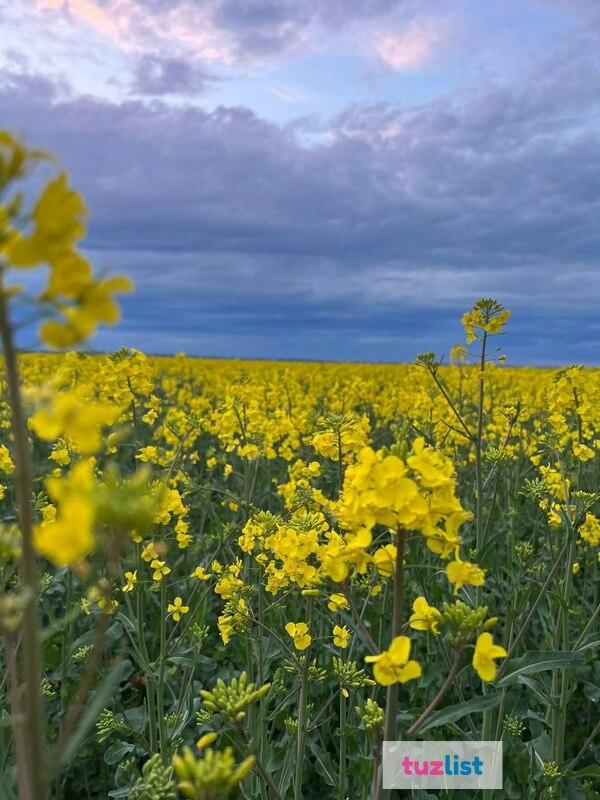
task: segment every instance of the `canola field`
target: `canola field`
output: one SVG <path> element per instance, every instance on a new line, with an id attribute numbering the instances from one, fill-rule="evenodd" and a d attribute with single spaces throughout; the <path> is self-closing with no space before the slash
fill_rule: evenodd
<path id="1" fill-rule="evenodd" d="M 600 435 L 599 373 L 577 367 L 557 372 L 486 365 L 482 383 L 479 367 L 436 367 L 428 356 L 413 366 L 387 366 L 211 361 L 183 357 L 153 358 L 125 350 L 112 356 L 24 356 L 21 371 L 32 411 L 29 420 L 35 462 L 35 547 L 43 559 L 39 608 L 45 622 L 42 687 L 49 740 L 57 739 L 92 661 L 94 666 L 89 696 L 99 714 L 60 773 L 57 797 L 167 797 L 179 779 L 185 797 L 225 797 L 246 771 L 241 797 L 369 797 L 391 688 L 400 686 L 392 728 L 442 738 L 481 736 L 484 720 L 491 739 L 502 736 L 511 756 L 505 797 L 564 796 L 558 785 L 594 786 L 594 772 L 577 779 L 578 769 L 593 760 L 593 748 L 578 755 L 599 716 L 598 599 L 597 439 Z M 394 621 L 395 578 L 403 574 L 401 617 Z M 14 505 L 7 474 L 3 516 L 10 518 Z M 19 545 L 10 523 L 4 530 L 5 550 Z M 7 591 L 13 582 L 10 558 L 1 571 Z M 428 714 L 426 708 L 446 683 L 445 697 Z M 10 457 L 3 447 L 5 472 L 10 473 Z"/>
<path id="2" fill-rule="evenodd" d="M 525 800 L 593 800 L 600 797 L 599 738 L 600 371 L 580 366 L 546 370 L 508 367 L 499 348 L 511 314 L 493 299 L 481 299 L 456 322 L 457 344 L 446 361 L 424 352 L 410 366 L 229 361 L 147 356 L 132 349 L 102 356 L 77 352 L 98 326 L 118 319 L 114 293 L 129 288 L 124 278 L 99 278 L 78 249 L 86 206 L 62 174 L 48 183 L 30 212 L 9 192 L 40 157 L 7 134 L 0 138 L 0 241 L 1 429 L 0 628 L 0 798 L 25 800 L 128 798 L 132 800 L 218 800 L 229 797 L 262 800 L 395 798 L 382 784 L 381 756 L 384 739 L 504 741 L 504 789 L 496 791 L 410 792 L 418 800 L 438 797 Z M 21 270 L 47 268 L 49 282 L 33 302 L 41 319 L 40 341 L 69 353 L 17 354 L 13 306 L 27 295 L 12 282 Z"/>

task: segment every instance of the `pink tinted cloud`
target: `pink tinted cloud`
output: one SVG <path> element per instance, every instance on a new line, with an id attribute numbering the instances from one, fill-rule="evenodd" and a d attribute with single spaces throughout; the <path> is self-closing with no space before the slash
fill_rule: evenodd
<path id="1" fill-rule="evenodd" d="M 74 20 L 80 20 L 104 35 L 115 39 L 119 38 L 120 27 L 118 21 L 107 11 L 99 7 L 91 0 L 37 0 L 37 6 L 42 10 L 65 12 Z"/>
<path id="2" fill-rule="evenodd" d="M 418 69 L 430 62 L 435 57 L 446 38 L 447 31 L 445 26 L 440 20 L 415 20 L 400 32 L 382 35 L 376 42 L 376 53 L 388 66 L 397 71 L 410 71 Z"/>
<path id="3" fill-rule="evenodd" d="M 209 9 L 193 2 L 182 2 L 161 13 L 155 13 L 138 0 L 112 0 L 100 6 L 93 0 L 36 0 L 37 7 L 40 11 L 67 19 L 73 26 L 86 27 L 112 40 L 120 49 L 130 52 L 151 50 L 175 53 L 182 50 L 202 60 L 217 60 L 228 64 L 232 59 L 232 45 L 228 36 L 214 26 Z"/>

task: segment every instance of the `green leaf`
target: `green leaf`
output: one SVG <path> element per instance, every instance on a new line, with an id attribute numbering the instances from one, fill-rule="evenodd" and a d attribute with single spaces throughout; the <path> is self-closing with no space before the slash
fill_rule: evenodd
<path id="1" fill-rule="evenodd" d="M 504 674 L 501 679 L 497 681 L 497 686 L 502 687 L 512 685 L 522 676 L 555 669 L 563 669 L 584 664 L 584 657 L 576 652 L 548 651 L 529 651 L 517 659 L 511 660 L 504 669 Z"/>
<path id="2" fill-rule="evenodd" d="M 548 591 L 547 595 L 553 599 L 555 603 L 559 606 L 564 610 L 568 610 L 569 606 L 568 602 L 560 595 L 554 592 Z"/>
<path id="3" fill-rule="evenodd" d="M 111 765 L 116 764 L 122 761 L 124 757 L 135 749 L 135 745 L 131 743 L 117 740 L 104 752 L 104 760 L 106 764 Z"/>
<path id="4" fill-rule="evenodd" d="M 294 772 L 294 750 L 291 746 L 286 749 L 285 755 L 278 779 L 278 791 L 282 797 L 285 797 L 292 780 Z M 267 769 L 270 773 L 272 772 L 270 762 Z"/>
<path id="5" fill-rule="evenodd" d="M 324 750 L 315 742 L 309 741 L 309 748 L 315 758 L 315 771 L 325 780 L 328 785 L 335 786 L 336 784 L 336 771 L 328 753 Z"/>
<path id="6" fill-rule="evenodd" d="M 481 549 L 477 555 L 477 562 L 482 566 L 491 566 L 493 562 L 494 554 L 492 547 L 499 539 L 506 540 L 506 533 L 502 530 L 490 537 Z"/>
<path id="7" fill-rule="evenodd" d="M 552 757 L 552 743 L 550 738 L 545 731 L 531 741 L 531 744 L 538 757 L 544 761 L 550 761 Z"/>
<path id="8" fill-rule="evenodd" d="M 73 733 L 59 763 L 53 765 L 57 771 L 74 756 L 85 737 L 97 719 L 100 712 L 113 698 L 119 683 L 131 674 L 131 662 L 126 659 L 116 664 L 108 674 L 102 683 L 88 701 L 87 709 L 81 718 L 78 726 Z"/>
<path id="9" fill-rule="evenodd" d="M 583 652 L 587 650 L 594 649 L 598 647 L 600 647 L 600 640 L 597 640 L 586 643 L 586 644 L 579 647 L 576 652 Z"/>
<path id="10" fill-rule="evenodd" d="M 494 708 L 500 704 L 501 698 L 500 692 L 495 694 L 472 698 L 472 699 L 464 703 L 460 703 L 449 706 L 433 714 L 425 724 L 416 731 L 416 735 L 420 735 L 433 728 L 439 726 L 453 723 L 469 714 L 478 713 Z"/>
<path id="11" fill-rule="evenodd" d="M 584 778 L 596 778 L 600 779 L 600 764 L 593 764 L 575 771 L 571 771 L 566 774 L 566 777 L 579 779 Z"/>
<path id="12" fill-rule="evenodd" d="M 523 685 L 530 689 L 530 690 L 537 698 L 543 706 L 547 706 L 551 704 L 551 700 L 546 691 L 544 691 L 543 683 L 530 678 L 524 675 L 520 675 L 517 680 L 518 683 Z"/>
<path id="13" fill-rule="evenodd" d="M 187 667 L 194 667 L 194 661 L 192 657 L 183 655 L 176 655 L 166 659 L 171 663 L 172 663 L 178 666 Z"/>

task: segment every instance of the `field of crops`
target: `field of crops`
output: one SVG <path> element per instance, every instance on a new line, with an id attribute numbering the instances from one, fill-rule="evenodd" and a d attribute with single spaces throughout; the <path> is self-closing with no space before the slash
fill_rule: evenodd
<path id="1" fill-rule="evenodd" d="M 428 352 L 407 365 L 252 362 L 153 357 L 125 349 L 113 355 L 15 354 L 9 308 L 19 293 L 4 284 L 0 314 L 5 363 L 1 386 L 2 526 L 0 530 L 0 798 L 27 800 L 128 798 L 134 800 L 253 798 L 257 800 L 382 797 L 380 750 L 383 739 L 504 739 L 504 790 L 483 793 L 484 800 L 593 800 L 600 797 L 599 739 L 600 371 L 576 366 L 556 371 L 505 366 L 499 348 L 510 314 L 493 300 L 481 300 L 456 323 L 457 341 L 447 365 Z M 51 265 L 48 285 L 36 302 L 43 318 L 41 338 L 49 346 L 72 347 L 116 315 L 112 293 L 127 288 L 123 279 L 95 279 L 73 244 L 81 236 L 79 199 L 61 177 L 51 183 L 28 219 L 0 194 L 0 260 L 18 270 L 41 262 Z M 26 156 L 9 137 L 0 140 L 5 187 L 20 176 Z M 473 792 L 414 792 L 413 798 L 474 797 Z"/>

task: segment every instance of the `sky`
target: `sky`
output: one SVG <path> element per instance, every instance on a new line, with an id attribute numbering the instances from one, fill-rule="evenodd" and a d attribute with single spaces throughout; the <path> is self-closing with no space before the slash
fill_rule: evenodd
<path id="1" fill-rule="evenodd" d="M 98 267 L 133 277 L 137 291 L 122 300 L 123 322 L 101 331 L 92 344 L 103 351 L 126 346 L 154 352 L 225 356 L 407 362 L 426 349 L 444 354 L 463 337 L 459 317 L 480 296 L 494 296 L 514 311 L 507 335 L 500 341 L 511 364 L 598 363 L 600 339 L 600 1 L 589 0 L 0 0 L 0 124 L 24 135 L 29 144 L 53 149 L 90 205 L 90 223 L 84 249 Z M 34 346 L 35 332 L 23 331 L 22 345 Z"/>

